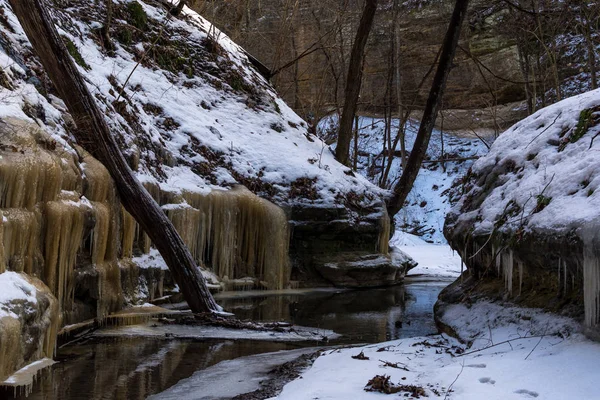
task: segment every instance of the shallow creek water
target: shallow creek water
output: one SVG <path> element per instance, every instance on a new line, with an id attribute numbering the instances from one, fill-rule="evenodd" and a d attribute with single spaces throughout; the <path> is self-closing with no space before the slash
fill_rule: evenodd
<path id="1" fill-rule="evenodd" d="M 171 340 L 132 337 L 115 339 L 94 339 L 59 349 L 56 358 L 57 364 L 43 372 L 39 377 L 27 399 L 69 400 L 73 399 L 144 399 L 149 395 L 161 392 L 197 371 L 226 360 L 263 353 L 315 345 L 315 343 L 279 343 L 264 341 L 230 340 Z M 299 325 L 330 329 L 343 336 L 328 344 L 348 344 L 371 343 L 435 333 L 436 329 L 433 320 L 433 306 L 440 291 L 448 282 L 408 282 L 404 285 L 388 288 L 350 291 L 333 289 L 301 290 L 273 292 L 230 292 L 217 295 L 218 303 L 241 319 L 252 319 L 258 321 L 287 321 Z M 25 395 L 18 395 L 14 398 L 24 399 Z M 0 393 L 2 399 L 10 394 Z"/>

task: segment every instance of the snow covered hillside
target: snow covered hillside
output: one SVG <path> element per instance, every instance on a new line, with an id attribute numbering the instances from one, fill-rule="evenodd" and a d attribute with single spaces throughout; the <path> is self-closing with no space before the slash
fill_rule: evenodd
<path id="1" fill-rule="evenodd" d="M 449 229 L 466 221 L 471 221 L 474 235 L 488 234 L 494 231 L 538 230 L 548 232 L 565 232 L 598 222 L 600 217 L 600 138 L 600 89 L 570 98 L 541 110 L 530 117 L 516 124 L 497 139 L 487 156 L 477 161 L 463 181 L 462 191 L 463 195 L 448 219 Z"/>
<path id="2" fill-rule="evenodd" d="M 343 203 L 348 197 L 367 202 L 374 200 L 381 193 L 364 179 L 347 175 L 319 139 L 308 133 L 306 125 L 277 95 L 272 88 L 250 64 L 243 50 L 199 15 L 186 8 L 180 17 L 169 15 L 167 5 L 156 1 L 119 0 L 114 2 L 113 21 L 110 29 L 113 51 L 100 35 L 106 18 L 105 2 L 67 0 L 51 10 L 66 45 L 105 114 L 127 157 L 141 180 L 169 192 L 191 191 L 201 192 L 242 183 L 255 193 L 279 202 Z M 1 41 L 0 62 L 2 80 L 0 117 L 13 117 L 32 120 L 53 134 L 55 141 L 72 144 L 66 128 L 70 123 L 61 101 L 54 96 L 52 87 L 32 53 L 30 45 L 6 0 L 0 0 Z"/>
<path id="3" fill-rule="evenodd" d="M 497 139 L 488 155 L 477 161 L 458 187 L 459 200 L 446 219 L 445 234 L 454 249 L 458 250 L 469 268 L 474 281 L 492 276 L 500 278 L 503 292 L 522 303 L 562 311 L 571 306 L 583 316 L 590 335 L 596 335 L 600 322 L 600 195 L 599 191 L 600 181 L 600 89 L 564 100 L 541 110 L 516 124 Z"/>
<path id="4" fill-rule="evenodd" d="M 474 136 L 457 137 L 446 133 L 442 134 L 439 130 L 434 130 L 427 153 L 427 158 L 403 209 L 395 217 L 396 229 L 414 234 L 429 242 L 438 243 L 446 243 L 443 233 L 444 217 L 451 207 L 449 191 L 454 181 L 464 175 L 473 163 L 474 159 L 487 154 L 487 145 L 491 144 L 493 138 L 484 138 L 485 142 Z M 358 171 L 376 185 L 380 182 L 382 172 L 382 152 L 384 145 L 384 133 L 385 123 L 382 118 L 361 117 L 359 121 L 358 162 Z M 400 145 L 398 145 L 386 186 L 390 187 L 401 177 Z M 325 119 L 319 124 L 320 136 L 329 137 L 337 130 L 337 117 L 333 116 Z M 407 156 L 412 148 L 418 129 L 418 121 L 410 120 L 406 132 Z M 398 129 L 399 120 L 395 119 L 392 122 L 392 136 L 394 137 Z M 442 158 L 455 161 L 447 161 L 444 166 L 439 162 Z M 354 141 L 350 148 L 354 150 Z"/>

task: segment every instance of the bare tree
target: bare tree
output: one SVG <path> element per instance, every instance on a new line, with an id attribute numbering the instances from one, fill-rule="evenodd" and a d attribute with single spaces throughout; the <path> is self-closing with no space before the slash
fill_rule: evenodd
<path id="1" fill-rule="evenodd" d="M 349 63 L 344 100 L 344 105 L 340 122 L 336 152 L 336 158 L 341 164 L 348 165 L 350 143 L 352 138 L 352 128 L 354 117 L 356 113 L 357 105 L 362 81 L 363 63 L 366 44 L 373 22 L 377 6 L 377 0 L 366 0 L 365 5 L 357 31 L 353 45 Z"/>
<path id="2" fill-rule="evenodd" d="M 137 179 L 122 154 L 101 112 L 61 39 L 43 0 L 9 0 L 13 10 L 47 73 L 53 82 L 56 89 L 68 108 L 77 126 L 72 132 L 79 144 L 105 165 L 114 181 L 124 207 L 130 213 L 149 236 L 163 257 L 193 312 L 214 312 L 219 309 L 208 289 L 202 275 L 191 254 L 173 225 L 158 205 Z"/>
<path id="3" fill-rule="evenodd" d="M 393 188 L 393 194 L 388 203 L 388 214 L 393 217 L 402 207 L 407 197 L 410 192 L 418 174 L 426 153 L 431 135 L 442 100 L 448 76 L 451 70 L 462 27 L 468 7 L 469 0 L 456 0 L 453 13 L 443 43 L 439 62 L 429 95 L 415 142 L 406 166 L 399 181 Z"/>

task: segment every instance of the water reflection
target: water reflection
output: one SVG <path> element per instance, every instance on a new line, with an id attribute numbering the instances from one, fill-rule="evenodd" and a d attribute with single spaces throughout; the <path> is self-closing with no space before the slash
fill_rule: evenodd
<path id="1" fill-rule="evenodd" d="M 337 342 L 348 343 L 369 343 L 436 333 L 433 317 L 433 306 L 441 289 L 445 286 L 445 283 L 426 282 L 386 288 L 353 291 L 335 290 L 318 290 L 296 291 L 290 294 L 272 294 L 267 292 L 237 293 L 226 293 L 218 296 L 218 302 L 227 310 L 234 313 L 238 318 L 265 321 L 288 321 L 298 325 L 309 326 L 330 329 L 345 336 Z"/>
<path id="2" fill-rule="evenodd" d="M 186 341 L 176 340 L 170 341 L 133 338 L 114 340 L 96 340 L 92 343 L 69 346 L 59 350 L 57 357 L 58 364 L 43 372 L 33 388 L 33 392 L 28 396 L 18 394 L 17 399 L 50 400 L 102 400 L 106 399 L 127 400 L 141 400 L 152 394 L 165 390 L 179 381 L 192 375 L 195 371 L 206 368 L 221 361 L 259 353 L 293 349 L 298 347 L 281 343 L 238 341 Z M 13 398 L 13 391 L 0 392 L 0 399 Z"/>
<path id="3" fill-rule="evenodd" d="M 206 368 L 221 361 L 256 354 L 296 348 L 301 345 L 258 341 L 206 340 L 201 341 L 181 340 L 159 340 L 147 338 L 94 339 L 89 342 L 65 347 L 59 350 L 56 358 L 58 363 L 41 375 L 27 399 L 40 400 L 99 400 L 104 399 L 131 400 L 144 399 L 148 396 L 165 390 L 179 381 L 192 375 L 195 371 Z M 267 321 L 287 321 L 300 325 L 330 329 L 344 336 L 336 343 L 357 343 L 376 342 L 435 333 L 432 310 L 438 294 L 446 283 L 427 282 L 389 288 L 353 291 L 329 290 L 296 291 L 275 293 L 261 292 L 230 293 L 218 296 L 218 301 L 225 309 L 234 313 L 240 318 Z M 11 398 L 25 399 L 24 395 L 13 397 L 13 392 L 0 390 L 0 399 Z"/>

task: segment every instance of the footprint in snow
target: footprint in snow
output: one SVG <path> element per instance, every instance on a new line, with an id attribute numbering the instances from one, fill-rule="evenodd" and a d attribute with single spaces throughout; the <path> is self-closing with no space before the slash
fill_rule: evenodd
<path id="1" fill-rule="evenodd" d="M 492 385 L 496 383 L 497 382 L 489 377 L 481 377 L 483 378 L 479 378 L 479 382 L 482 383 L 487 383 Z"/>
<path id="2" fill-rule="evenodd" d="M 487 367 L 486 364 L 468 364 L 470 365 L 466 365 L 465 367 L 472 368 L 485 368 Z"/>
<path id="3" fill-rule="evenodd" d="M 521 389 L 514 392 L 518 394 L 522 394 L 526 397 L 531 398 L 536 398 L 540 395 L 538 393 L 534 391 L 530 391 L 525 389 Z"/>

